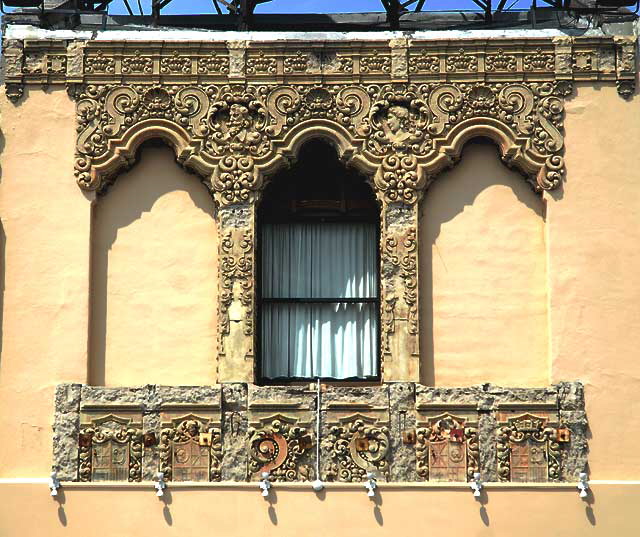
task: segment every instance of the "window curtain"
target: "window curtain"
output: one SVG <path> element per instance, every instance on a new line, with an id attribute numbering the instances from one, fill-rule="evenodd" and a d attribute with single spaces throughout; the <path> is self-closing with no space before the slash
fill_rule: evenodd
<path id="1" fill-rule="evenodd" d="M 340 379 L 378 375 L 377 354 L 377 308 L 374 302 L 358 301 L 377 298 L 377 246 L 375 225 L 368 223 L 296 223 L 292 224 L 267 224 L 262 227 L 262 287 L 261 334 L 262 372 L 265 378 L 294 377 L 323 377 Z M 341 302 L 334 299 L 349 299 L 349 302 Z"/>

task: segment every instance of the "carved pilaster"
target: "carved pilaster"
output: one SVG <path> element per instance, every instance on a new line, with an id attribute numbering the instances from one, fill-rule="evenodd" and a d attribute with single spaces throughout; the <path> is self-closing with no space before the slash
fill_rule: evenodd
<path id="1" fill-rule="evenodd" d="M 252 382 L 254 377 L 254 356 L 253 352 L 254 334 L 254 303 L 255 261 L 254 234 L 255 220 L 254 207 L 252 203 L 222 206 L 219 211 L 219 233 L 218 256 L 219 275 L 218 286 L 218 382 Z"/>
<path id="2" fill-rule="evenodd" d="M 616 45 L 616 61 L 617 85 L 618 93 L 626 99 L 630 98 L 635 92 L 636 76 L 636 61 L 637 39 L 631 36 L 620 36 L 613 38 Z"/>
<path id="3" fill-rule="evenodd" d="M 408 80 L 409 67 L 408 62 L 408 57 L 409 39 L 405 38 L 398 38 L 396 39 L 391 39 L 389 43 L 391 51 L 391 75 L 394 80 L 399 82 Z"/>
<path id="4" fill-rule="evenodd" d="M 383 207 L 381 242 L 381 341 L 383 376 L 384 381 L 419 381 L 419 311 L 417 281 L 418 283 L 418 213 L 417 204 L 388 204 Z"/>

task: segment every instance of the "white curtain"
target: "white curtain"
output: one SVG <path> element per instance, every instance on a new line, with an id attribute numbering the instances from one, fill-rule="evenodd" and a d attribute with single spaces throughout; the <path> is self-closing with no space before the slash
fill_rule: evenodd
<path id="1" fill-rule="evenodd" d="M 364 299 L 377 297 L 376 229 L 373 223 L 294 223 L 290 224 L 267 224 L 262 227 L 262 293 L 261 330 L 262 375 L 268 378 L 289 377 L 326 377 L 340 379 L 378 375 L 377 356 L 377 340 L 378 336 L 376 304 L 371 302 L 321 302 L 330 299 Z M 286 302 L 293 298 L 298 302 Z"/>

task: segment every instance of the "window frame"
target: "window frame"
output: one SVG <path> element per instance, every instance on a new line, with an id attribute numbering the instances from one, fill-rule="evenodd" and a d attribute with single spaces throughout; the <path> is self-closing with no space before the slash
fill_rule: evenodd
<path id="1" fill-rule="evenodd" d="M 262 243 L 262 232 L 264 223 L 260 210 L 256 211 L 255 226 L 256 247 L 255 251 L 256 259 L 255 297 L 256 313 L 255 317 L 256 325 L 254 332 L 255 366 L 254 377 L 258 385 L 292 385 L 311 382 L 317 379 L 324 383 L 331 383 L 338 384 L 342 383 L 366 385 L 371 384 L 380 384 L 382 379 L 382 328 L 381 303 L 382 289 L 380 243 L 381 235 L 381 218 L 379 207 L 376 213 L 376 217 L 351 216 L 346 213 L 340 214 L 320 216 L 300 215 L 296 217 L 287 216 L 280 221 L 276 219 L 266 222 L 289 224 L 314 222 L 331 223 L 352 223 L 367 222 L 375 225 L 377 293 L 375 298 L 351 299 L 338 298 L 320 299 L 264 299 L 262 291 L 262 270 L 263 266 Z M 376 332 L 375 359 L 377 366 L 377 372 L 376 376 L 360 377 L 351 377 L 340 379 L 333 377 L 286 377 L 270 378 L 263 375 L 262 322 L 263 303 L 285 303 L 374 303 L 376 316 Z"/>

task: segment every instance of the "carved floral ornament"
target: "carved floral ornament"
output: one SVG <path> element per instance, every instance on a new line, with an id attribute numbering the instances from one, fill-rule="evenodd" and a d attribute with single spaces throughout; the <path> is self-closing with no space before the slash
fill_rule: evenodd
<path id="1" fill-rule="evenodd" d="M 332 139 L 342 154 L 363 170 L 373 174 L 377 196 L 384 202 L 415 203 L 433 176 L 458 157 L 465 142 L 474 136 L 486 136 L 499 143 L 504 161 L 525 170 L 535 190 L 546 190 L 558 187 L 564 177 L 563 142 L 563 98 L 571 89 L 567 82 L 536 82 L 532 83 L 499 83 L 340 85 L 320 87 L 222 85 L 198 86 L 120 85 L 86 86 L 79 95 L 77 102 L 78 135 L 75 171 L 79 187 L 88 190 L 103 190 L 120 169 L 130 164 L 141 141 L 153 137 L 162 137 L 173 145 L 179 162 L 197 171 L 220 205 L 229 205 L 254 201 L 264 182 L 262 178 L 295 153 L 298 146 L 308 137 L 320 135 Z"/>
<path id="2" fill-rule="evenodd" d="M 100 190 L 133 160 L 139 142 L 152 137 L 162 137 L 174 146 L 178 161 L 199 173 L 221 206 L 255 200 L 267 176 L 295 152 L 302 141 L 317 134 L 332 139 L 344 158 L 373 176 L 378 197 L 385 202 L 415 203 L 434 175 L 457 158 L 466 140 L 476 136 L 489 136 L 500 146 L 504 161 L 520 168 L 537 191 L 558 187 L 564 176 L 562 117 L 564 97 L 571 93 L 573 81 L 590 80 L 615 81 L 622 96 L 633 94 L 635 75 L 635 41 L 632 37 L 596 38 L 550 38 L 437 41 L 398 39 L 362 42 L 357 49 L 339 42 L 282 44 L 247 42 L 135 43 L 135 50 L 122 42 L 10 41 L 5 46 L 7 96 L 19 98 L 25 83 L 67 84 L 77 102 L 76 178 L 82 189 Z M 266 60 L 271 61 L 267 70 L 260 68 Z"/>

